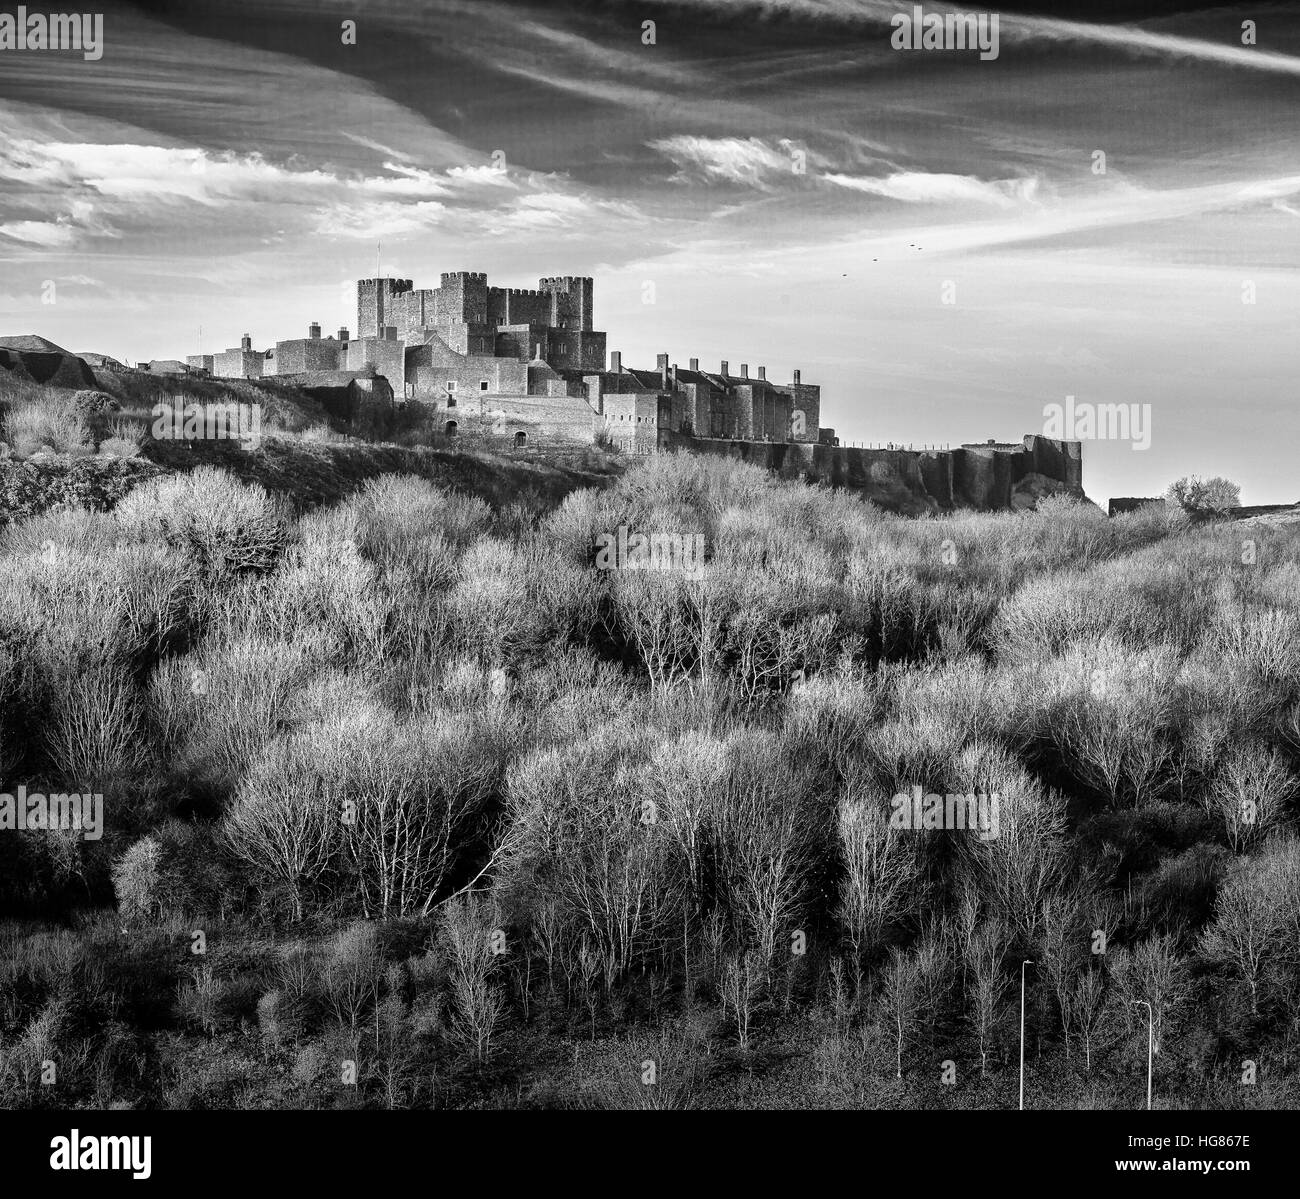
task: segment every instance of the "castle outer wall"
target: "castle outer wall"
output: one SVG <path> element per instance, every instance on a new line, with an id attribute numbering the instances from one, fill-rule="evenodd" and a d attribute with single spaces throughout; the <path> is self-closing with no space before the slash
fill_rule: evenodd
<path id="1" fill-rule="evenodd" d="M 1019 444 L 926 451 L 698 438 L 663 429 L 659 430 L 658 449 L 732 457 L 758 465 L 782 477 L 859 491 L 887 510 L 913 515 L 964 507 L 990 511 L 1016 508 L 1017 486 L 1031 476 L 1040 476 L 1077 495 L 1082 495 L 1082 445 L 1030 434 Z"/>

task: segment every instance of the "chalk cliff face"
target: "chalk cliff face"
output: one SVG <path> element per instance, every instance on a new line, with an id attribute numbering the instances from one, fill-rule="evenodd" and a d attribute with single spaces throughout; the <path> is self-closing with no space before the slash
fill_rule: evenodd
<path id="1" fill-rule="evenodd" d="M 976 445 L 936 451 L 897 450 L 789 443 L 748 442 L 698 438 L 660 430 L 660 449 L 732 456 L 760 465 L 784 477 L 857 490 L 881 508 L 907 516 L 964 508 L 990 511 L 1031 509 L 1046 495 L 1065 493 L 1082 498 L 1082 444 L 1028 434 L 1020 444 Z"/>

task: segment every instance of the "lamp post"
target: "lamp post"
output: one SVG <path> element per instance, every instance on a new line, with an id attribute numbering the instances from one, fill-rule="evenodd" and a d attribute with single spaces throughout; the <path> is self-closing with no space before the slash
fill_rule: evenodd
<path id="1" fill-rule="evenodd" d="M 1153 1009 L 1148 1001 L 1136 1001 L 1130 1001 L 1135 1005 L 1147 1005 L 1149 1018 L 1148 1035 L 1148 1065 L 1147 1088 L 1147 1110 L 1151 1110 L 1152 1090 L 1153 1035 Z"/>
<path id="2" fill-rule="evenodd" d="M 1021 971 L 1020 1037 L 1020 1067 L 1019 1106 L 1021 1111 L 1024 1107 L 1024 1032 L 1025 1010 L 1025 966 L 1035 964 L 1030 960 L 1023 960 Z"/>

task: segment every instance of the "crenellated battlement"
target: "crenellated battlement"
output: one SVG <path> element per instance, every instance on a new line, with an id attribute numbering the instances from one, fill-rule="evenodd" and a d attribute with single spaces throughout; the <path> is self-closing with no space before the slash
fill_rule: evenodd
<path id="1" fill-rule="evenodd" d="M 377 290 L 383 290 L 395 295 L 404 293 L 413 290 L 413 281 L 408 279 L 384 278 L 363 279 L 358 281 L 359 290 L 373 293 Z"/>
<path id="2" fill-rule="evenodd" d="M 540 289 L 544 292 L 562 291 L 567 292 L 590 288 L 595 284 L 592 277 L 571 276 L 542 278 L 539 282 Z"/>

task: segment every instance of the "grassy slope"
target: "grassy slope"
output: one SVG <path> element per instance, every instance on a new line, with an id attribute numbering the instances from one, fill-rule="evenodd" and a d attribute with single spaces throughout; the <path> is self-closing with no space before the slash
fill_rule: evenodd
<path id="1" fill-rule="evenodd" d="M 266 440 L 255 452 L 214 444 L 152 443 L 145 449 L 148 459 L 170 471 L 185 472 L 203 464 L 221 466 L 244 482 L 256 482 L 271 491 L 290 495 L 303 509 L 339 501 L 369 479 L 387 473 L 415 474 L 448 489 L 471 493 L 497 508 L 520 501 L 549 510 L 573 489 L 601 484 L 602 475 L 550 464 L 520 460 L 478 452 L 357 443 L 314 443 L 275 438 Z"/>

